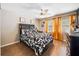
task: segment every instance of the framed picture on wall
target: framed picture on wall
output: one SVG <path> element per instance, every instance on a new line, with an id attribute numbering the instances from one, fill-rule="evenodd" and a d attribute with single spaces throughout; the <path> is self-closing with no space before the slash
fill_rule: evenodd
<path id="1" fill-rule="evenodd" d="M 26 22 L 26 18 L 22 17 L 20 17 L 19 20 L 19 22 L 25 24 Z"/>

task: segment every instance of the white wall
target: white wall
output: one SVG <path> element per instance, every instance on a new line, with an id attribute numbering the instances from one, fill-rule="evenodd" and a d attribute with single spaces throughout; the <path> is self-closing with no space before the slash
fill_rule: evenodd
<path id="1" fill-rule="evenodd" d="M 2 41 L 1 39 L 1 45 L 3 45 L 8 44 L 19 40 L 17 38 L 18 34 L 17 36 L 18 32 L 18 28 L 17 15 L 15 13 L 5 10 L 2 9 L 2 15 L 1 13 L 2 17 L 2 22 L 1 29 L 2 30 L 1 33 L 2 38 L 1 36 Z"/>
<path id="2" fill-rule="evenodd" d="M 0 56 L 1 54 L 1 3 L 0 5 Z"/>
<path id="3" fill-rule="evenodd" d="M 1 54 L 1 9 L 0 11 L 0 56 Z"/>
<path id="4" fill-rule="evenodd" d="M 1 9 L 0 11 L 0 47 L 1 45 Z"/>

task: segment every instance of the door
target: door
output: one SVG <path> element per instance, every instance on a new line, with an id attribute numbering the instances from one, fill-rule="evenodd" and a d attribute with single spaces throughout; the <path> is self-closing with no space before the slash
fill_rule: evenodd
<path id="1" fill-rule="evenodd" d="M 54 29 L 53 34 L 55 39 L 60 40 L 62 40 L 62 27 L 61 24 L 62 24 L 61 20 L 62 22 L 61 17 L 56 17 L 58 18 L 54 18 L 53 21 L 53 25 Z"/>

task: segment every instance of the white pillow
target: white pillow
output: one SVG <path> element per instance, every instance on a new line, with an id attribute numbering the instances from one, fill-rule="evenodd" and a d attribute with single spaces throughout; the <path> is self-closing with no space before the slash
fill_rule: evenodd
<path id="1" fill-rule="evenodd" d="M 22 34 L 25 34 L 25 30 L 23 28 L 22 30 Z"/>

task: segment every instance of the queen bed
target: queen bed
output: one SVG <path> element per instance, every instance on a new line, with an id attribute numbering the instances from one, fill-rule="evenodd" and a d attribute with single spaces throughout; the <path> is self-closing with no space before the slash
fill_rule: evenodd
<path id="1" fill-rule="evenodd" d="M 43 54 L 45 50 L 48 50 L 46 49 L 50 46 L 48 46 L 51 42 L 53 46 L 53 38 L 51 34 L 49 33 L 45 33 L 41 31 L 38 31 L 36 27 L 34 25 L 28 24 L 19 24 L 20 34 L 20 42 L 21 42 L 25 43 L 28 47 L 32 48 L 35 52 L 35 55 L 42 55 Z"/>

